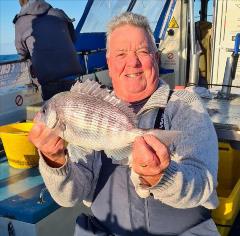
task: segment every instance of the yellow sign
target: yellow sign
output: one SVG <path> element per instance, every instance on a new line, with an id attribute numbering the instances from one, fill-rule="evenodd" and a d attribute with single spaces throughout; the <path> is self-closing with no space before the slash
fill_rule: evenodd
<path id="1" fill-rule="evenodd" d="M 173 16 L 172 19 L 171 19 L 169 24 L 169 28 L 179 28 L 179 26 L 175 18 Z"/>

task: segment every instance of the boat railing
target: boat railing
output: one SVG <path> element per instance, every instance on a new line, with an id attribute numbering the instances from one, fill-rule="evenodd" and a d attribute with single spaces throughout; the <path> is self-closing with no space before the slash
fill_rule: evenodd
<path id="1" fill-rule="evenodd" d="M 14 60 L 11 60 L 0 62 L 0 66 L 3 65 L 7 64 L 11 64 L 25 62 L 28 60 L 26 59 L 18 59 Z"/>
<path id="2" fill-rule="evenodd" d="M 88 59 L 89 61 L 89 55 L 95 54 L 103 52 L 106 52 L 106 48 L 96 48 L 98 49 L 85 50 L 77 51 L 77 55 L 82 56 L 83 56 L 84 61 L 85 73 L 85 74 L 89 74 L 90 71 L 89 70 Z M 100 71 L 105 69 L 105 66 L 99 66 L 94 68 L 94 72 Z"/>
<path id="3" fill-rule="evenodd" d="M 29 70 L 29 65 L 30 61 L 28 60 L 14 60 L 10 61 L 2 62 L 0 64 L 0 89 L 4 88 L 4 89 L 8 88 L 12 88 L 14 86 L 21 86 L 32 83 L 32 79 Z"/>

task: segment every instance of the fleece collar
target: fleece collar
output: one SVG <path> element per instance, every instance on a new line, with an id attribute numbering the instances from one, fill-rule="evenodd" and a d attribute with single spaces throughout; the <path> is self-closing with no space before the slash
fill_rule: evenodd
<path id="1" fill-rule="evenodd" d="M 165 108 L 167 104 L 169 96 L 170 89 L 168 84 L 167 84 L 162 80 L 160 80 L 159 83 L 157 90 L 154 92 L 144 105 L 140 110 L 138 113 L 138 115 L 143 113 L 147 111 L 148 110 L 161 107 L 161 108 Z"/>

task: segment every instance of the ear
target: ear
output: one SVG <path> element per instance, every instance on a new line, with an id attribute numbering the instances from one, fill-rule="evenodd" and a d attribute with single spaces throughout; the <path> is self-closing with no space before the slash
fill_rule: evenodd
<path id="1" fill-rule="evenodd" d="M 156 51 L 154 56 L 156 61 L 159 67 L 161 63 L 161 53 L 162 52 L 158 51 L 157 52 Z"/>
<path id="2" fill-rule="evenodd" d="M 28 0 L 19 0 L 20 5 L 21 7 L 28 3 Z"/>

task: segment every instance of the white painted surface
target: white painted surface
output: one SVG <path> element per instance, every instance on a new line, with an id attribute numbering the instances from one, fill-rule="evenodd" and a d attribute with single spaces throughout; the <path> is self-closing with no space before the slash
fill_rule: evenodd
<path id="1" fill-rule="evenodd" d="M 214 38 L 213 53 L 213 60 L 212 82 L 216 84 L 222 84 L 224 75 L 225 68 L 227 57 L 231 57 L 231 52 L 227 52 L 227 49 L 233 49 L 234 45 L 234 37 L 236 33 L 240 33 L 240 19 L 239 15 L 240 9 L 240 0 L 228 1 L 230 0 L 223 0 L 219 1 L 215 1 L 216 3 L 215 16 L 213 28 L 214 30 Z M 233 80 L 233 85 L 240 86 L 240 60 L 239 58 L 236 74 L 235 80 Z"/>
<path id="2" fill-rule="evenodd" d="M 40 91 L 36 92 L 33 87 L 29 86 L 16 86 L 18 87 L 6 88 L 1 88 L 0 91 L 0 125 L 2 125 L 12 123 L 19 121 L 22 121 L 26 119 L 26 106 L 29 105 L 41 102 L 42 100 Z"/>

